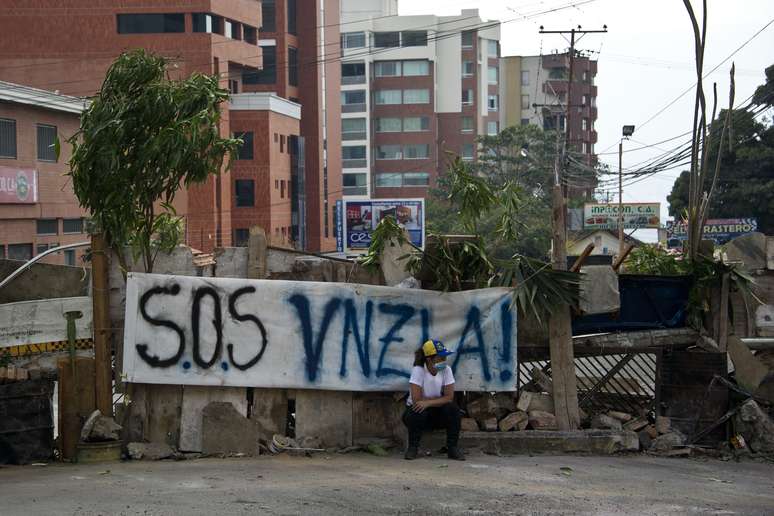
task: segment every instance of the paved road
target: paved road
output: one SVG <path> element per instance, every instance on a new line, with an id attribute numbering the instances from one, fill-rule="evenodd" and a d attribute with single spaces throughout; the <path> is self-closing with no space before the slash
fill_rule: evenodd
<path id="1" fill-rule="evenodd" d="M 774 514 L 774 465 L 767 463 L 739 463 L 692 459 L 666 459 L 643 456 L 613 457 L 546 456 L 495 457 L 476 454 L 463 463 L 449 461 L 444 458 L 425 458 L 409 463 L 397 455 L 381 458 L 364 454 L 320 455 L 311 458 L 283 456 L 248 459 L 204 459 L 181 462 L 131 462 L 90 465 L 55 465 L 0 468 L 0 515 L 99 514 L 154 515 L 170 514 L 201 515 L 250 514 L 478 514 Z"/>

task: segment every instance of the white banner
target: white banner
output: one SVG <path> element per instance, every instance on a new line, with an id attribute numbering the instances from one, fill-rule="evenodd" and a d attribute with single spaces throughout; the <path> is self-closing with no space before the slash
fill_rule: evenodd
<path id="1" fill-rule="evenodd" d="M 67 321 L 65 314 L 69 312 L 77 312 L 75 320 L 75 340 L 92 339 L 92 303 L 90 297 L 71 297 L 0 304 L 0 349 L 33 344 L 43 344 L 67 341 Z"/>
<path id="2" fill-rule="evenodd" d="M 452 293 L 353 284 L 211 278 L 129 273 L 127 288 L 124 355 L 125 380 L 139 383 L 296 388 L 359 391 L 406 391 L 415 352 L 427 338 L 439 339 L 454 353 L 448 360 L 454 371 L 457 390 L 484 391 L 514 391 L 516 378 L 516 310 L 511 307 L 511 291 L 505 288 Z"/>

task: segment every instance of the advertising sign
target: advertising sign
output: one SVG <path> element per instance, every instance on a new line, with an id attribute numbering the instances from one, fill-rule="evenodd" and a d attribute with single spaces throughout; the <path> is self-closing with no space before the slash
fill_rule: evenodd
<path id="1" fill-rule="evenodd" d="M 38 200 L 37 170 L 32 169 L 22 169 L 4 166 L 0 166 L 0 204 L 36 204 Z"/>
<path id="2" fill-rule="evenodd" d="M 660 203 L 623 203 L 623 211 L 624 229 L 660 228 Z M 584 229 L 618 229 L 619 206 L 617 203 L 605 204 L 589 203 L 584 205 Z"/>
<path id="3" fill-rule="evenodd" d="M 343 200 L 337 200 L 335 207 L 335 228 L 336 242 L 337 252 L 342 253 L 344 252 L 343 234 Z"/>
<path id="4" fill-rule="evenodd" d="M 128 382 L 180 385 L 227 386 L 362 391 L 406 391 L 416 349 L 429 338 L 441 340 L 452 353 L 447 362 L 454 374 L 456 389 L 487 392 L 516 390 L 517 363 L 517 313 L 512 302 L 512 289 L 494 288 L 448 293 L 427 290 L 338 283 L 227 278 L 202 278 L 182 276 L 129 273 L 127 278 L 123 372 Z"/>
<path id="5" fill-rule="evenodd" d="M 703 239 L 711 240 L 718 244 L 723 244 L 739 236 L 757 231 L 757 219 L 753 218 L 736 218 L 732 219 L 708 219 L 705 224 L 703 231 Z M 687 226 L 685 221 L 668 221 L 666 225 L 667 237 L 667 244 L 669 248 L 681 247 L 683 242 L 687 239 Z"/>
<path id="6" fill-rule="evenodd" d="M 343 245 L 346 250 L 366 250 L 370 244 L 372 232 L 384 217 L 391 216 L 403 227 L 407 230 L 411 242 L 420 248 L 424 248 L 424 199 L 394 199 L 385 200 L 343 201 Z"/>

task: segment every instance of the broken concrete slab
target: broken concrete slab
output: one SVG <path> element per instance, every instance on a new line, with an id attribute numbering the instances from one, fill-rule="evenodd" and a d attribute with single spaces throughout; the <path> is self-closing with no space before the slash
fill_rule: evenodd
<path id="1" fill-rule="evenodd" d="M 643 429 L 648 425 L 648 421 L 644 418 L 637 418 L 623 424 L 623 429 L 637 432 Z"/>
<path id="2" fill-rule="evenodd" d="M 521 411 L 526 412 L 528 411 L 532 397 L 534 393 L 527 391 L 522 391 L 517 402 L 516 408 Z"/>
<path id="3" fill-rule="evenodd" d="M 489 432 L 493 432 L 498 430 L 498 422 L 496 417 L 491 417 L 483 420 L 482 424 L 483 430 Z"/>
<path id="4" fill-rule="evenodd" d="M 182 396 L 182 406 L 180 410 L 180 434 L 178 447 L 181 451 L 192 452 L 203 452 L 202 436 L 203 432 L 203 411 L 211 402 L 228 402 L 243 416 L 247 416 L 247 402 L 246 389 L 242 387 L 188 386 L 184 386 Z"/>
<path id="5" fill-rule="evenodd" d="M 498 426 L 500 430 L 504 432 L 509 431 L 516 429 L 522 429 L 518 427 L 523 424 L 524 428 L 528 423 L 528 413 L 521 411 L 517 411 L 510 414 L 504 418 L 500 421 Z"/>
<path id="6" fill-rule="evenodd" d="M 746 389 L 750 392 L 755 392 L 763 380 L 768 375 L 769 370 L 750 350 L 738 337 L 731 335 L 728 338 L 727 351 L 734 365 L 735 371 L 735 377 L 738 384 Z"/>
<path id="7" fill-rule="evenodd" d="M 618 411 L 608 411 L 607 414 L 609 416 L 616 419 L 621 422 L 624 423 L 628 422 L 628 421 L 632 420 L 632 415 L 630 414 Z"/>
<path id="8" fill-rule="evenodd" d="M 552 394 L 540 393 L 532 393 L 529 406 L 528 407 L 527 412 L 535 411 L 539 411 L 551 413 L 554 413 L 554 402 Z"/>
<path id="9" fill-rule="evenodd" d="M 472 432 L 479 431 L 479 426 L 475 419 L 471 418 L 461 418 L 461 431 L 466 432 Z"/>
<path id="10" fill-rule="evenodd" d="M 381 267 L 385 280 L 386 286 L 395 286 L 411 276 L 406 270 L 407 259 L 400 259 L 411 254 L 414 250 L 410 243 L 407 232 L 404 230 L 405 241 L 402 245 L 396 237 L 386 243 L 379 258 Z"/>
<path id="11" fill-rule="evenodd" d="M 756 232 L 738 237 L 727 243 L 725 247 L 726 263 L 742 263 L 745 270 L 757 270 L 767 268 L 767 258 L 766 254 L 767 246 L 766 237 L 763 233 Z"/>
<path id="12" fill-rule="evenodd" d="M 543 392 L 549 393 L 553 393 L 553 383 L 550 377 L 538 367 L 534 367 L 531 372 L 531 376 L 533 381 Z"/>
<path id="13" fill-rule="evenodd" d="M 353 405 L 353 396 L 351 391 L 326 391 L 306 389 L 301 389 L 296 392 L 295 406 L 296 410 L 295 427 L 297 440 L 306 437 L 319 437 L 324 447 L 335 447 L 344 448 L 352 445 L 353 441 L 352 427 L 353 417 L 352 411 Z"/>
<path id="14" fill-rule="evenodd" d="M 669 433 L 671 428 L 671 418 L 664 416 L 657 416 L 655 422 L 655 428 L 656 432 L 660 435 Z"/>
<path id="15" fill-rule="evenodd" d="M 224 454 L 234 454 L 259 455 L 259 431 L 256 422 L 245 417 L 229 402 L 211 402 L 202 410 L 202 452 L 209 455 Z"/>
<path id="16" fill-rule="evenodd" d="M 619 420 L 608 415 L 602 414 L 597 414 L 592 418 L 590 426 L 595 429 L 601 429 L 622 430 L 622 424 Z"/>
<path id="17" fill-rule="evenodd" d="M 740 431 L 752 450 L 758 453 L 767 453 L 774 452 L 774 423 L 770 417 L 766 414 L 754 400 L 747 400 L 741 407 L 737 416 L 737 422 L 739 423 Z"/>
<path id="18" fill-rule="evenodd" d="M 128 444 L 127 448 L 129 457 L 135 460 L 159 460 L 172 457 L 176 453 L 168 444 L 156 442 L 152 443 L 134 442 Z"/>
<path id="19" fill-rule="evenodd" d="M 528 415 L 529 426 L 535 430 L 557 430 L 558 427 L 555 415 L 551 413 L 540 411 L 530 411 Z"/>
<path id="20" fill-rule="evenodd" d="M 649 449 L 655 452 L 667 452 L 678 447 L 684 446 L 686 442 L 686 438 L 679 431 L 673 430 L 654 439 Z"/>
<path id="21" fill-rule="evenodd" d="M 460 446 L 464 449 L 480 449 L 487 453 L 508 455 L 527 454 L 554 454 L 577 453 L 606 455 L 624 452 L 635 452 L 639 450 L 639 441 L 636 433 L 625 431 L 598 430 L 548 431 L 533 430 L 520 432 L 472 432 L 461 435 Z M 436 449 L 444 444 L 445 435 L 439 433 L 429 434 L 422 444 L 432 449 Z"/>
<path id="22" fill-rule="evenodd" d="M 579 308 L 583 314 L 604 314 L 620 311 L 620 299 L 618 277 L 617 273 L 610 265 L 594 265 L 581 267 L 580 296 Z"/>

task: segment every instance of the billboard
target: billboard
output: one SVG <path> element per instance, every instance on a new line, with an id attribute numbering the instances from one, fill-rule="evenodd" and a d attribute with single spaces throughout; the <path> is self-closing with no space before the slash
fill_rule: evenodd
<path id="1" fill-rule="evenodd" d="M 723 244 L 739 236 L 757 231 L 757 219 L 753 218 L 735 218 L 731 219 L 708 219 L 705 224 L 703 231 L 703 239 L 714 241 L 717 244 Z M 682 243 L 687 239 L 687 225 L 685 221 L 668 221 L 666 225 L 667 239 L 667 245 L 671 248 L 682 247 Z"/>
<path id="2" fill-rule="evenodd" d="M 337 247 L 339 252 L 367 250 L 370 244 L 372 232 L 384 217 L 391 216 L 395 218 L 400 225 L 406 229 L 411 243 L 420 248 L 424 248 L 425 232 L 425 207 L 423 199 L 387 199 L 383 200 L 372 200 L 342 201 L 336 206 Z"/>
<path id="3" fill-rule="evenodd" d="M 21 169 L 12 167 L 0 166 L 0 204 L 34 204 L 38 202 L 37 170 L 32 169 Z"/>
<path id="4" fill-rule="evenodd" d="M 623 203 L 623 209 L 624 229 L 660 228 L 660 203 Z M 618 229 L 619 204 L 615 203 L 610 204 L 588 203 L 584 205 L 584 214 L 583 221 L 584 229 Z"/>

